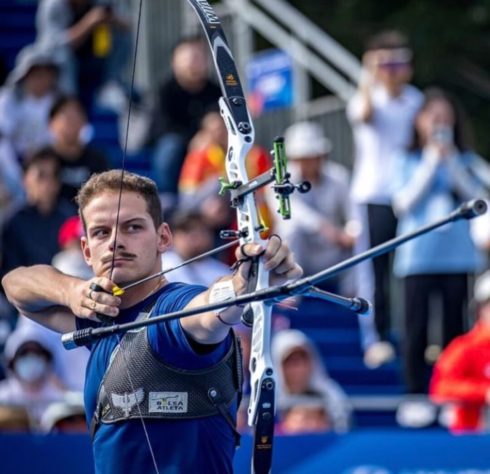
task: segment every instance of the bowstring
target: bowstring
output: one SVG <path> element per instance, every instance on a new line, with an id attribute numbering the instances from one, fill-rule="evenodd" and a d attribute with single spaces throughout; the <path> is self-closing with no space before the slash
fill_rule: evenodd
<path id="1" fill-rule="evenodd" d="M 117 207 L 113 249 L 114 247 L 109 278 L 112 281 L 113 274 L 115 266 L 115 261 L 117 245 L 117 239 L 124 179 L 126 158 L 127 158 L 128 140 L 133 100 L 137 54 L 140 35 L 143 0 L 138 0 L 138 14 L 136 30 L 134 52 L 132 61 L 132 65 L 130 87 L 130 92 L 127 117 L 125 129 L 125 134 L 123 152 L 121 167 L 121 175 Z M 158 466 L 153 448 L 150 439 L 147 427 L 139 403 L 136 403 L 137 407 L 138 413 L 152 461 L 156 474 L 159 474 Z M 128 360 L 125 351 L 121 334 L 116 334 L 121 354 L 123 358 L 126 371 L 132 392 L 136 393 L 133 381 L 129 368 Z"/>

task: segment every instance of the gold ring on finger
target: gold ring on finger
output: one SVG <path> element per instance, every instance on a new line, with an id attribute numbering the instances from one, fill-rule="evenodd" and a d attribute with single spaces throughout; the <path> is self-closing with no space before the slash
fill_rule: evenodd
<path id="1" fill-rule="evenodd" d="M 93 303 L 92 308 L 95 309 L 97 303 L 95 302 L 97 301 L 93 301 Z"/>

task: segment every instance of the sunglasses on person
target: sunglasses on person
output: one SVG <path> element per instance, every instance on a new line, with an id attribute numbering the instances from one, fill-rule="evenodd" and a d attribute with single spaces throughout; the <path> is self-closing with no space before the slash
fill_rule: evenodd
<path id="1" fill-rule="evenodd" d="M 410 66 L 410 62 L 406 61 L 396 61 L 391 62 L 387 62 L 378 64 L 378 68 L 389 71 L 398 71 L 403 70 L 409 67 Z"/>

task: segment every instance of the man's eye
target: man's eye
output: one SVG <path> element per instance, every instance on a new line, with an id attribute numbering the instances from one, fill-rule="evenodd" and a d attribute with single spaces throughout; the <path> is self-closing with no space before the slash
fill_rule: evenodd
<path id="1" fill-rule="evenodd" d="M 103 236 L 107 235 L 107 231 L 104 229 L 97 229 L 93 231 L 92 234 L 93 237 L 105 237 Z"/>
<path id="2" fill-rule="evenodd" d="M 132 224 L 128 226 L 128 230 L 131 231 L 136 231 L 142 229 L 142 226 L 139 224 Z"/>

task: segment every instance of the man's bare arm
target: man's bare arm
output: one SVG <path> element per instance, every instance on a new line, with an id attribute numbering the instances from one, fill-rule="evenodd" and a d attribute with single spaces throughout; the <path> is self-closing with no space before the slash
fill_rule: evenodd
<path id="1" fill-rule="evenodd" d="M 35 321 L 57 332 L 68 332 L 75 329 L 75 316 L 95 320 L 97 312 L 117 317 L 120 300 L 110 294 L 112 287 L 115 285 L 106 278 L 101 277 L 86 281 L 67 275 L 48 265 L 36 265 L 28 267 L 18 267 L 3 277 L 2 284 L 8 299 L 20 312 Z M 97 296 L 97 303 L 90 296 L 90 285 L 93 282 L 109 293 L 100 292 Z"/>

